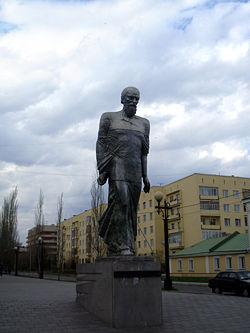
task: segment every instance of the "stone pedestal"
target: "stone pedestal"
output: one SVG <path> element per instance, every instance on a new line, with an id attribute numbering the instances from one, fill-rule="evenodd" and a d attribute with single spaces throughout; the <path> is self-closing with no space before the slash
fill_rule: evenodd
<path id="1" fill-rule="evenodd" d="M 125 256 L 121 257 L 110 257 L 97 260 L 96 263 L 82 264 L 77 265 L 77 283 L 76 288 L 77 296 L 77 300 L 85 309 L 112 326 L 117 328 L 128 327 L 137 327 L 156 326 L 161 325 L 162 321 L 161 279 L 160 268 L 160 263 L 156 262 L 150 257 L 144 257 Z"/>

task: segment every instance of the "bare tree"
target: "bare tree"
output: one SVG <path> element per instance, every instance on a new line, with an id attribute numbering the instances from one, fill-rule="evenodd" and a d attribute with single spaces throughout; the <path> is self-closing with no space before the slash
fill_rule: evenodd
<path id="1" fill-rule="evenodd" d="M 58 276 L 58 280 L 60 280 L 60 274 L 63 270 L 63 232 L 61 224 L 62 219 L 63 205 L 63 194 L 62 192 L 59 198 L 58 196 L 57 209 L 57 266 Z"/>
<path id="2" fill-rule="evenodd" d="M 39 198 L 37 206 L 35 213 L 35 225 L 37 229 L 37 233 L 40 237 L 41 236 L 44 224 L 44 217 L 43 210 L 44 200 L 44 196 L 41 188 L 40 191 Z"/>
<path id="3" fill-rule="evenodd" d="M 36 251 L 37 255 L 38 267 L 40 273 L 41 269 L 41 264 L 42 254 L 40 250 L 39 252 L 38 242 L 38 238 L 42 235 L 44 223 L 44 215 L 43 211 L 44 201 L 44 196 L 41 188 L 40 190 L 38 202 L 35 213 L 35 224 L 36 230 L 37 244 L 35 244 Z M 31 252 L 31 247 L 30 250 Z"/>
<path id="4" fill-rule="evenodd" d="M 0 262 L 2 262 L 9 266 L 9 269 L 13 264 L 13 255 L 12 255 L 14 247 L 19 244 L 19 239 L 17 229 L 17 219 L 18 205 L 17 198 L 18 192 L 17 187 L 10 194 L 8 198 L 4 198 L 4 202 L 2 208 L 0 220 Z"/>
<path id="5" fill-rule="evenodd" d="M 103 241 L 99 235 L 99 230 L 98 232 L 99 224 L 99 220 L 103 213 L 104 213 L 105 207 L 104 198 L 104 194 L 101 186 L 98 184 L 97 179 L 98 176 L 96 171 L 96 173 L 94 179 L 92 183 L 91 192 L 91 197 L 92 219 L 92 229 L 90 226 L 89 231 L 91 234 L 91 241 L 92 253 L 94 258 L 104 256 L 106 251 L 106 247 Z"/>

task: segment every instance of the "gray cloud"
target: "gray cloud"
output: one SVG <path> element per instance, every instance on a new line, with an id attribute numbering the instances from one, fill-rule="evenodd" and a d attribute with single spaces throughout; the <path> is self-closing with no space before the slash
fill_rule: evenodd
<path id="1" fill-rule="evenodd" d="M 45 197 L 45 221 L 55 224 L 57 197 L 64 192 L 64 218 L 90 208 L 90 189 L 95 167 L 95 144 L 101 112 L 121 110 L 120 95 L 123 88 L 130 85 L 137 86 L 141 91 L 141 102 L 138 108 L 138 114 L 147 117 L 151 123 L 151 149 L 149 159 L 149 173 L 152 185 L 164 184 L 194 172 L 230 174 L 249 177 L 249 126 L 250 120 L 249 99 L 250 25 L 249 20 L 250 2 L 225 1 L 211 2 L 195 0 L 188 5 L 185 1 L 115 1 L 68 2 L 60 1 L 10 1 L 1 3 L 0 18 L 0 46 L 0 194 L 3 199 L 16 184 L 19 189 L 19 228 L 22 241 L 25 241 L 25 232 L 34 225 L 34 212 L 41 187 Z"/>

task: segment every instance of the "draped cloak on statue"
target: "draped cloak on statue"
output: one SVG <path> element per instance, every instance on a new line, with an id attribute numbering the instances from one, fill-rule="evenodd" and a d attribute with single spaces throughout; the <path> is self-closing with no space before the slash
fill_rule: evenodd
<path id="1" fill-rule="evenodd" d="M 127 250 L 134 254 L 135 250 L 135 241 L 137 233 L 137 208 L 141 190 L 142 174 L 142 156 L 148 155 L 149 145 L 149 132 L 150 128 L 149 121 L 146 119 L 135 115 L 131 118 L 126 117 L 122 110 L 118 112 L 112 112 L 104 113 L 101 118 L 100 123 L 96 150 L 97 154 L 97 167 L 100 174 L 105 173 L 109 182 L 109 188 L 108 207 L 99 221 L 99 234 L 107 244 L 109 255 L 120 253 Z"/>

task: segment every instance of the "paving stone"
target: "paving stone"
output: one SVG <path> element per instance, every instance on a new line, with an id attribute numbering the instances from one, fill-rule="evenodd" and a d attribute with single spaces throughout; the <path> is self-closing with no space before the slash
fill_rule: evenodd
<path id="1" fill-rule="evenodd" d="M 4 276 L 0 281 L 0 333 L 7 333 L 90 333 L 163 333 L 181 333 L 185 332 L 198 333 L 214 333 L 218 332 L 237 333 L 250 333 L 250 298 L 239 297 L 231 294 L 227 295 L 218 295 L 205 293 L 171 292 L 162 292 L 163 308 L 163 325 L 160 327 L 132 329 L 117 329 L 111 328 L 80 307 L 75 301 L 76 296 L 75 289 L 75 283 L 69 282 L 53 281 L 11 276 Z"/>

